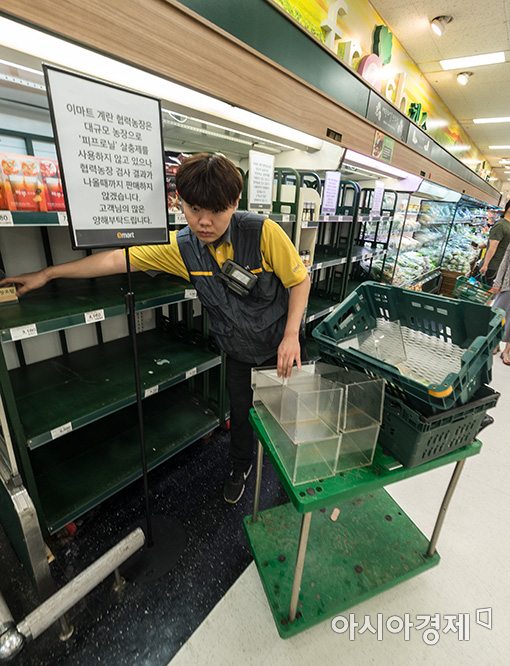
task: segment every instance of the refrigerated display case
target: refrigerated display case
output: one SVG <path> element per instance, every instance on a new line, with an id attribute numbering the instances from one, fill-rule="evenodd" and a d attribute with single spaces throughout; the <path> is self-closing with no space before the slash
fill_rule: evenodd
<path id="1" fill-rule="evenodd" d="M 456 201 L 446 201 L 431 199 L 425 199 L 414 193 L 409 198 L 402 228 L 398 250 L 393 258 L 394 266 L 391 281 L 393 285 L 429 291 L 435 291 L 439 286 L 441 262 L 450 227 L 454 217 L 456 208 Z M 390 266 L 391 260 L 386 264 Z"/>
<path id="2" fill-rule="evenodd" d="M 468 274 L 473 271 L 476 263 L 480 257 L 481 253 L 487 242 L 489 229 L 489 217 L 494 209 L 489 209 L 480 202 L 462 199 L 458 204 L 445 246 L 441 266 L 444 270 L 457 272 L 461 274 Z"/>

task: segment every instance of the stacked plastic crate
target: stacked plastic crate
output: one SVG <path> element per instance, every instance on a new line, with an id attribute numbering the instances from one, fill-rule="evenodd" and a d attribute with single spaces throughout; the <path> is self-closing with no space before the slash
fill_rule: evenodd
<path id="1" fill-rule="evenodd" d="M 482 427 L 492 421 L 486 411 L 496 405 L 499 394 L 486 386 L 491 382 L 492 351 L 501 339 L 504 326 L 504 313 L 476 303 L 450 299 L 367 281 L 335 309 L 313 332 L 325 360 L 362 371 L 370 377 L 380 377 L 386 380 L 387 390 L 379 443 L 406 466 L 414 466 L 471 443 Z"/>

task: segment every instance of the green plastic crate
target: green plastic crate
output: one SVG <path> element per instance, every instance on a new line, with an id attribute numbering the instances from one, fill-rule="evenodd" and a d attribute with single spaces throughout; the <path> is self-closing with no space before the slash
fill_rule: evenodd
<path id="1" fill-rule="evenodd" d="M 452 295 L 457 298 L 480 304 L 486 304 L 495 296 L 490 291 L 491 287 L 490 286 L 477 281 L 473 281 L 473 278 L 468 278 L 465 276 L 459 276 L 456 281 Z"/>
<path id="2" fill-rule="evenodd" d="M 383 420 L 378 440 L 378 444 L 388 451 L 406 467 L 413 467 L 446 454 L 473 442 L 482 427 L 490 424 L 493 420 L 486 416 L 486 412 L 497 405 L 500 394 L 484 385 L 476 394 L 474 399 L 465 405 L 431 416 L 424 416 L 393 396 L 386 396 Z"/>
<path id="3" fill-rule="evenodd" d="M 365 282 L 353 292 L 327 317 L 313 330 L 313 337 L 318 340 L 321 355 L 325 360 L 364 371 L 371 376 L 380 376 L 386 379 L 388 392 L 417 407 L 423 413 L 433 413 L 467 403 L 481 386 L 491 382 L 492 351 L 502 337 L 504 329 L 504 312 L 477 304 L 409 290 L 373 282 Z M 377 319 L 397 321 L 402 325 L 452 343 L 466 349 L 462 357 L 460 371 L 448 374 L 440 383 L 426 385 L 404 375 L 395 367 L 361 351 L 350 348 L 340 348 L 337 343 L 375 327 Z"/>

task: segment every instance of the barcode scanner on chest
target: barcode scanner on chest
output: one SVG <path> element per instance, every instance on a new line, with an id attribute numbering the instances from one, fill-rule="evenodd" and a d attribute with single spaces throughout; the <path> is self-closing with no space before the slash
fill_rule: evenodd
<path id="1" fill-rule="evenodd" d="M 238 295 L 244 297 L 248 296 L 258 280 L 257 276 L 235 262 L 229 259 L 228 259 L 222 264 L 221 272 L 218 276 L 225 282 L 228 288 Z"/>

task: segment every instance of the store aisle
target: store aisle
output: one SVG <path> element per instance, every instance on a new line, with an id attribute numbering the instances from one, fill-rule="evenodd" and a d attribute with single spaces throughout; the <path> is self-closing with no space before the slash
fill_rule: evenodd
<path id="1" fill-rule="evenodd" d="M 267 663 L 283 666 L 299 663 L 337 663 L 337 659 L 350 664 L 382 663 L 395 665 L 448 663 L 503 665 L 508 663 L 508 628 L 510 624 L 510 601 L 508 595 L 510 535 L 508 530 L 510 497 L 508 482 L 510 470 L 510 371 L 497 358 L 494 364 L 493 387 L 502 393 L 498 407 L 491 412 L 497 421 L 483 435 L 484 448 L 479 456 L 468 459 L 447 516 L 438 547 L 442 560 L 437 567 L 351 610 L 361 626 L 366 615 L 370 616 L 372 625 L 376 626 L 378 612 L 386 620 L 393 615 L 416 620 L 416 616 L 441 614 L 441 628 L 445 625 L 444 615 L 469 614 L 470 640 L 460 641 L 455 633 L 440 633 L 437 644 L 427 645 L 423 639 L 424 631 L 410 630 L 410 639 L 406 641 L 403 633 L 391 634 L 385 630 L 382 641 L 368 631 L 349 640 L 348 634 L 335 634 L 327 621 L 287 641 L 279 639 L 254 562 L 250 565 L 172 661 L 171 666 L 257 665 Z M 437 512 L 453 468 L 443 468 L 389 487 L 389 491 L 426 535 L 431 533 Z M 476 609 L 492 608 L 492 630 L 475 623 Z"/>

